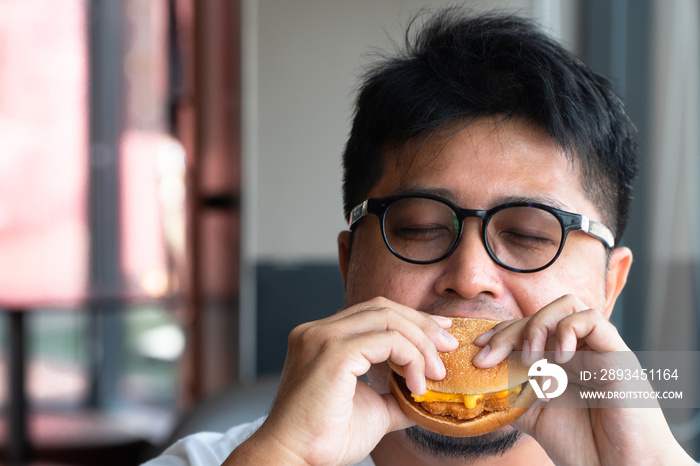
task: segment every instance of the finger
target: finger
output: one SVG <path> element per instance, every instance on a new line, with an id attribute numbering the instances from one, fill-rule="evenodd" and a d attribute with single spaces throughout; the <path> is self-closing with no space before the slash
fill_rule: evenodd
<path id="1" fill-rule="evenodd" d="M 377 331 L 360 334 L 348 338 L 336 349 L 341 354 L 345 354 L 350 361 L 349 370 L 354 376 L 358 377 L 366 373 L 372 364 L 376 364 L 387 361 L 391 361 L 397 365 L 402 366 L 407 387 L 416 394 L 426 394 L 426 360 L 423 355 L 414 344 L 398 331 Z M 434 358 L 439 359 L 436 352 Z"/>
<path id="2" fill-rule="evenodd" d="M 299 326 L 291 332 L 289 342 L 288 360 L 298 366 L 303 366 L 305 371 L 312 369 L 322 363 L 321 379 L 333 385 L 337 382 L 345 379 L 344 373 L 356 377 L 366 373 L 372 363 L 379 363 L 390 359 L 396 364 L 408 367 L 406 371 L 412 388 L 421 394 L 425 392 L 425 376 L 438 381 L 444 378 L 446 371 L 438 353 L 438 348 L 443 351 L 455 349 L 459 343 L 438 325 L 437 321 L 426 314 L 407 308 L 403 311 L 412 318 L 404 318 L 403 312 L 397 312 L 392 308 L 368 309 L 346 313 L 341 319 L 327 319 Z M 398 340 L 399 335 L 404 340 L 401 345 L 392 350 L 391 343 Z M 363 353 L 367 347 L 371 347 L 366 354 L 372 356 L 369 360 Z M 387 333 L 388 338 L 382 340 L 376 336 Z M 410 345 L 410 350 L 400 350 L 404 345 Z M 371 338 L 361 339 L 368 334 Z M 419 327 L 415 322 L 419 322 L 423 327 Z M 425 332 L 431 333 L 433 338 Z"/>
<path id="3" fill-rule="evenodd" d="M 441 328 L 445 329 L 450 328 L 453 324 L 453 320 L 448 317 L 436 315 L 429 314 L 429 317 L 437 323 Z"/>
<path id="4" fill-rule="evenodd" d="M 493 334 L 514 323 L 517 320 L 510 320 L 506 321 L 500 322 L 490 329 L 484 333 L 480 335 L 473 340 L 473 343 L 478 346 L 485 346 L 493 335 Z"/>
<path id="5" fill-rule="evenodd" d="M 416 424 L 404 414 L 396 398 L 390 393 L 386 393 L 380 396 L 383 400 L 388 416 L 382 420 L 387 423 L 382 425 L 365 426 L 362 428 L 377 429 L 380 437 L 389 432 L 406 429 Z M 362 392 L 375 393 L 374 389 L 361 380 L 358 380 L 356 391 L 362 395 Z M 373 407 L 368 409 L 377 409 Z"/>
<path id="6" fill-rule="evenodd" d="M 595 351 L 630 351 L 620 336 L 615 326 L 611 323 L 599 312 L 592 309 L 588 309 L 569 316 L 557 323 L 556 330 L 556 339 L 555 362 L 560 363 L 568 362 L 573 356 L 574 352 L 581 348 L 581 342 L 589 349 Z"/>
<path id="7" fill-rule="evenodd" d="M 473 365 L 480 368 L 487 368 L 492 367 L 504 360 L 513 350 L 521 348 L 522 344 L 522 329 L 526 325 L 528 318 L 523 319 L 500 324 L 483 334 L 478 338 L 483 347 L 475 356 L 472 361 Z"/>
<path id="8" fill-rule="evenodd" d="M 558 323 L 564 318 L 588 308 L 579 299 L 571 295 L 566 295 L 552 302 L 534 314 L 526 318 L 510 322 L 505 325 L 497 326 L 493 334 L 488 338 L 488 342 L 474 359 L 474 366 L 485 368 L 492 367 L 507 357 L 509 353 L 515 349 L 523 350 L 522 359 L 525 364 L 531 364 L 542 358 L 547 348 L 548 337 L 555 334 Z"/>
<path id="9" fill-rule="evenodd" d="M 320 321 L 326 324 L 337 322 L 367 312 L 396 313 L 412 322 L 423 330 L 434 342 L 439 351 L 445 352 L 454 350 L 458 345 L 458 341 L 446 332 L 442 330 L 452 327 L 452 320 L 446 317 L 428 314 L 403 305 L 382 297 L 377 297 L 365 302 L 355 305 L 343 310 L 336 314 Z M 354 333 L 372 330 L 365 326 L 359 326 L 355 328 L 351 327 L 347 330 Z"/>
<path id="10" fill-rule="evenodd" d="M 425 376 L 435 380 L 440 380 L 445 377 L 446 371 L 443 363 L 439 356 L 438 351 L 449 351 L 455 349 L 458 345 L 458 341 L 434 323 L 421 322 L 422 327 L 390 310 L 372 311 L 368 316 L 359 314 L 348 321 L 361 320 L 362 324 L 353 325 L 364 332 L 380 331 L 397 332 L 417 348 L 425 362 Z M 395 360 L 394 362 L 400 365 L 405 365 Z"/>
<path id="11" fill-rule="evenodd" d="M 389 307 L 375 308 L 370 307 L 357 310 L 341 319 L 325 323 L 329 332 L 349 335 L 380 331 L 397 331 L 416 346 L 426 362 L 426 374 L 430 379 L 441 380 L 445 375 L 445 368 L 437 353 L 451 351 L 457 348 L 459 343 L 455 338 L 444 330 L 441 325 L 452 324 L 448 318 L 446 323 L 443 318 L 439 318 L 399 305 Z"/>
<path id="12" fill-rule="evenodd" d="M 543 357 L 545 352 L 559 349 L 560 353 L 562 349 L 558 344 L 558 340 L 549 338 L 557 332 L 557 327 L 562 320 L 570 316 L 589 309 L 580 299 L 572 295 L 566 295 L 554 301 L 532 316 L 524 329 L 523 339 L 529 347 L 527 354 L 523 354 L 523 362 L 526 364 L 532 364 Z M 573 343 L 573 351 L 576 351 L 576 342 Z"/>
<path id="13" fill-rule="evenodd" d="M 415 425 L 416 423 L 412 419 L 405 415 L 396 398 L 390 393 L 382 395 L 382 396 L 386 404 L 390 417 L 389 425 L 386 432 L 391 432 L 406 429 Z"/>

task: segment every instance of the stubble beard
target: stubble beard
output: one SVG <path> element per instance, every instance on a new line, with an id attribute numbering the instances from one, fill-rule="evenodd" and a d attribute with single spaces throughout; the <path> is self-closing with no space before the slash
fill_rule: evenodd
<path id="1" fill-rule="evenodd" d="M 495 456 L 501 456 L 512 448 L 524 435 L 516 429 L 509 429 L 505 431 L 498 431 L 475 437 L 450 437 L 430 431 L 418 426 L 405 429 L 404 433 L 412 445 L 420 451 L 442 459 L 455 459 L 467 462 L 473 462 L 477 460 Z"/>

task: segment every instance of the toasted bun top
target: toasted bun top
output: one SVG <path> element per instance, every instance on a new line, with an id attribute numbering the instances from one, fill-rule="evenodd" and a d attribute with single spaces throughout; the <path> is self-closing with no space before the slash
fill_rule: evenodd
<path id="1" fill-rule="evenodd" d="M 482 348 L 471 343 L 475 338 L 495 326 L 499 322 L 491 320 L 470 318 L 452 318 L 453 326 L 446 330 L 461 342 L 456 350 L 446 353 L 439 353 L 446 369 L 446 376 L 442 381 L 427 380 L 427 389 L 445 393 L 458 393 L 470 395 L 499 391 L 508 389 L 524 383 L 527 379 L 528 367 L 522 364 L 519 357 L 508 358 L 492 368 L 482 369 L 473 366 L 472 359 Z M 403 377 L 403 368 L 389 362 L 390 368 Z"/>

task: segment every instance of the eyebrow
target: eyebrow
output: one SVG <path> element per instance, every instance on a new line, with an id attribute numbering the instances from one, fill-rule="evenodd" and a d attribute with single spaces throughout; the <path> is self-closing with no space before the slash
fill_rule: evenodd
<path id="1" fill-rule="evenodd" d="M 545 194 L 535 194 L 527 196 L 519 195 L 512 195 L 502 196 L 495 199 L 492 205 L 487 206 L 486 208 L 492 208 L 496 206 L 504 204 L 526 202 L 542 204 L 561 210 L 568 211 L 572 209 L 556 198 Z M 423 187 L 412 185 L 404 186 L 392 193 L 396 195 L 411 194 L 429 194 L 441 197 L 459 205 L 457 201 L 457 195 L 451 190 L 445 188 L 433 187 Z M 473 206 L 459 206 L 465 208 L 473 208 Z"/>
<path id="2" fill-rule="evenodd" d="M 430 187 L 408 186 L 402 186 L 393 193 L 394 195 L 417 194 L 428 194 L 438 196 L 448 200 L 456 204 L 457 197 L 454 192 L 448 189 L 435 187 L 429 188 Z"/>
<path id="3" fill-rule="evenodd" d="M 559 200 L 551 196 L 540 194 L 536 194 L 531 196 L 507 196 L 498 198 L 495 205 L 500 205 L 510 203 L 526 202 L 533 203 L 543 204 L 558 209 L 567 211 L 572 209 Z"/>

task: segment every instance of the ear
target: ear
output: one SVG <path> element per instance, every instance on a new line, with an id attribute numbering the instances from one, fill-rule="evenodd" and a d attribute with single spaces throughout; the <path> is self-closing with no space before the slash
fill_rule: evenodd
<path id="1" fill-rule="evenodd" d="M 338 241 L 338 250 L 339 264 L 341 272 L 343 279 L 343 283 L 345 286 L 347 278 L 349 265 L 352 236 L 352 232 L 348 231 L 342 231 L 338 236 L 337 243 Z"/>
<path id="2" fill-rule="evenodd" d="M 626 247 L 620 247 L 611 251 L 608 266 L 605 288 L 605 316 L 609 319 L 614 307 L 615 303 L 626 283 L 629 272 L 632 262 L 632 253 L 630 249 Z"/>

